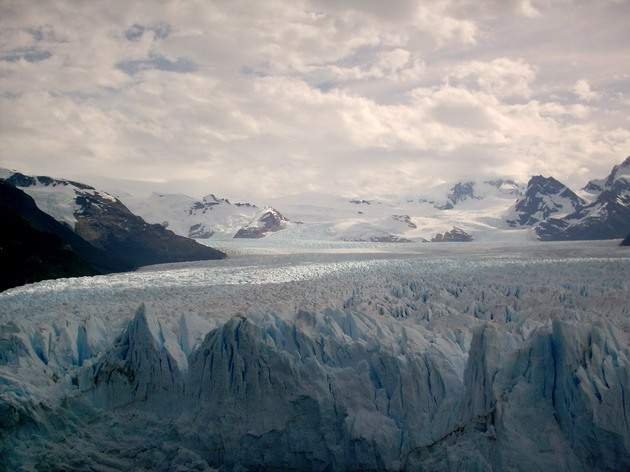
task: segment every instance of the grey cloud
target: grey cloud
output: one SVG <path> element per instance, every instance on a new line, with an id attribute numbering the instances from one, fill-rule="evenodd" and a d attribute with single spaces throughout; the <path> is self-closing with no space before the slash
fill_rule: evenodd
<path id="1" fill-rule="evenodd" d="M 199 67 L 187 58 L 179 58 L 172 60 L 166 57 L 158 55 L 154 55 L 146 59 L 120 61 L 117 65 L 119 69 L 130 75 L 134 75 L 142 71 L 152 69 L 180 73 L 188 73 L 196 71 Z"/>
<path id="2" fill-rule="evenodd" d="M 258 68 L 249 66 L 248 67 L 247 65 L 240 68 L 240 73 L 245 76 L 254 77 L 264 77 L 269 75 L 268 73 Z"/>
<path id="3" fill-rule="evenodd" d="M 35 41 L 41 41 L 43 40 L 45 36 L 44 31 L 40 28 L 32 28 L 28 29 L 29 32 Z"/>
<path id="4" fill-rule="evenodd" d="M 47 24 L 26 28 L 26 30 L 32 37 L 36 42 L 63 42 L 63 40 L 55 30 L 53 26 L 48 24 Z"/>
<path id="5" fill-rule="evenodd" d="M 24 60 L 31 63 L 43 61 L 51 57 L 52 55 L 49 51 L 32 48 L 28 48 L 26 49 L 18 49 L 7 52 L 0 55 L 0 60 L 11 62 L 15 62 L 20 60 Z"/>
<path id="6" fill-rule="evenodd" d="M 138 41 L 141 39 L 145 32 L 152 32 L 154 40 L 160 39 L 164 39 L 168 37 L 171 31 L 170 25 L 163 23 L 159 23 L 155 25 L 149 26 L 142 25 L 137 23 L 133 23 L 124 33 L 125 37 L 130 41 Z"/>
<path id="7" fill-rule="evenodd" d="M 128 40 L 132 41 L 136 41 L 140 39 L 143 35 L 145 31 L 145 27 L 141 25 L 138 24 L 134 24 L 128 28 L 125 32 L 125 36 Z"/>

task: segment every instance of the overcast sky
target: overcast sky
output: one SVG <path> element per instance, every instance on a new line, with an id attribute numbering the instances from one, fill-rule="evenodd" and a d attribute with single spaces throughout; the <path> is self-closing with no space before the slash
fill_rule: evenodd
<path id="1" fill-rule="evenodd" d="M 416 2 L 411 0 L 169 1 L 160 2 L 0 0 L 0 165 L 32 173 L 119 184 L 124 188 L 171 190 L 199 196 L 211 192 L 232 197 L 265 198 L 309 191 L 368 196 L 417 192 L 438 182 L 485 176 L 507 176 L 525 180 L 532 174 L 552 175 L 577 188 L 593 177 L 603 177 L 630 152 L 630 2 L 621 0 L 448 0 Z"/>

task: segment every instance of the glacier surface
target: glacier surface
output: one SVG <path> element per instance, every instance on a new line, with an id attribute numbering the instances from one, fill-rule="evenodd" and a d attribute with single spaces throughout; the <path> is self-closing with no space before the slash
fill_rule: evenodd
<path id="1" fill-rule="evenodd" d="M 311 244 L 292 247 L 265 242 L 227 243 L 226 248 L 234 256 L 228 260 L 154 266 L 133 273 L 47 281 L 0 293 L 0 463 L 8 470 L 459 470 L 494 471 L 509 470 L 600 471 L 630 470 L 630 252 L 610 242 L 540 243 L 514 247 L 475 243 L 452 244 L 445 248 L 419 244 Z"/>

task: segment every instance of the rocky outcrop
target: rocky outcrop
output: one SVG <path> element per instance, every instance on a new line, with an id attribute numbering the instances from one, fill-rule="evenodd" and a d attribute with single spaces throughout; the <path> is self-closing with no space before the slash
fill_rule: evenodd
<path id="1" fill-rule="evenodd" d="M 203 224 L 199 223 L 191 226 L 189 232 L 188 237 L 195 239 L 206 239 L 211 237 L 215 232 L 208 228 Z"/>
<path id="2" fill-rule="evenodd" d="M 520 197 L 522 194 L 522 186 L 514 180 L 510 179 L 494 179 L 483 182 L 496 188 L 499 192 L 499 194 Z"/>
<path id="3" fill-rule="evenodd" d="M 439 209 L 444 210 L 452 209 L 458 203 L 465 200 L 470 199 L 478 199 L 474 192 L 474 182 L 458 182 L 450 189 L 447 198 L 446 203 L 435 206 Z"/>
<path id="4" fill-rule="evenodd" d="M 214 206 L 221 205 L 231 205 L 230 200 L 223 198 L 219 198 L 215 195 L 211 193 L 211 194 L 204 196 L 201 201 L 197 201 L 192 204 L 189 210 L 189 214 L 191 215 L 196 212 L 200 212 L 204 214 L 208 211 L 213 209 Z"/>
<path id="5" fill-rule="evenodd" d="M 581 189 L 588 193 L 593 195 L 597 195 L 601 193 L 604 189 L 604 185 L 605 179 L 592 179 Z"/>
<path id="6" fill-rule="evenodd" d="M 270 233 L 276 232 L 286 228 L 289 220 L 276 210 L 272 208 L 266 208 L 260 215 L 247 226 L 238 230 L 234 236 L 234 238 L 262 238 L 266 236 Z"/>
<path id="7" fill-rule="evenodd" d="M 391 243 L 406 243 L 413 242 L 409 239 L 398 235 L 391 234 L 387 235 L 380 236 L 376 235 L 369 238 L 369 242 L 379 242 L 384 243 L 382 242 Z"/>
<path id="8" fill-rule="evenodd" d="M 413 229 L 417 229 L 417 225 L 412 221 L 409 215 L 392 215 L 393 220 L 404 224 L 409 228 Z"/>
<path id="9" fill-rule="evenodd" d="M 472 236 L 460 228 L 455 227 L 450 231 L 436 234 L 431 240 L 431 242 L 468 242 L 473 240 Z"/>

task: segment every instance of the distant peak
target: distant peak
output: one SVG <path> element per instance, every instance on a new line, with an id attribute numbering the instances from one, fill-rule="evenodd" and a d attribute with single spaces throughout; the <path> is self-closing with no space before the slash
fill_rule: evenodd
<path id="1" fill-rule="evenodd" d="M 289 221 L 286 217 L 279 212 L 279 211 L 272 207 L 265 207 L 262 212 L 258 219 L 261 220 L 271 217 L 277 218 L 278 220 L 283 221 Z"/>
<path id="2" fill-rule="evenodd" d="M 532 192 L 532 191 L 548 193 L 557 193 L 564 190 L 570 190 L 567 186 L 555 178 L 551 176 L 547 177 L 540 175 L 535 175 L 530 178 L 527 188 L 527 192 Z"/>
<path id="3" fill-rule="evenodd" d="M 618 181 L 622 183 L 622 185 L 627 186 L 627 184 L 620 181 L 630 181 L 630 155 L 621 163 L 613 167 L 609 175 L 606 179 L 605 184 L 606 189 L 609 189 L 617 185 Z"/>
<path id="4" fill-rule="evenodd" d="M 218 204 L 223 203 L 230 204 L 229 200 L 227 199 L 217 197 L 215 194 L 211 193 L 203 197 L 203 199 L 202 199 L 204 203 L 214 204 Z"/>

